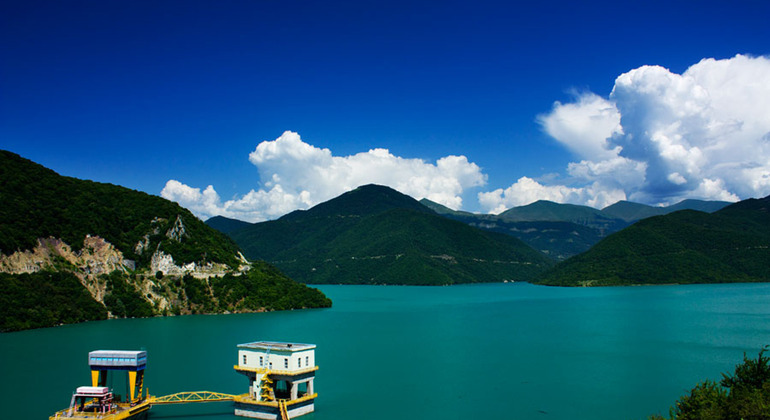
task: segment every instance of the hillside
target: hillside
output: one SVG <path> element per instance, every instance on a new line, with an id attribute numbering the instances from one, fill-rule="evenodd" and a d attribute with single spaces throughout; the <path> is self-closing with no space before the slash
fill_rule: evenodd
<path id="1" fill-rule="evenodd" d="M 430 285 L 511 280 L 529 280 L 550 265 L 548 259 L 513 237 L 478 230 L 465 224 L 442 217 L 413 199 L 387 187 L 366 185 L 305 211 L 296 211 L 274 221 L 260 223 L 232 232 L 231 236 L 241 247 L 249 258 L 258 258 L 271 262 L 293 278 L 306 283 L 375 284 L 419 284 Z"/>
<path id="2" fill-rule="evenodd" d="M 591 207 L 569 204 L 561 204 L 544 200 L 540 200 L 531 204 L 512 208 L 499 214 L 498 218 L 506 222 L 535 221 L 554 221 L 569 222 L 601 230 L 599 234 L 605 234 L 619 230 L 628 225 L 624 221 L 605 215 L 601 211 Z"/>
<path id="3" fill-rule="evenodd" d="M 541 284 L 574 286 L 581 285 L 599 286 L 606 285 L 739 282 L 770 281 L 770 213 L 770 196 L 762 199 L 752 199 L 733 204 L 711 214 L 690 210 L 685 210 L 643 220 L 602 240 L 587 252 L 559 264 L 536 281 Z"/>
<path id="4" fill-rule="evenodd" d="M 665 207 L 655 207 L 633 202 L 621 201 L 602 209 L 602 213 L 608 216 L 620 219 L 630 223 L 650 217 L 667 214 L 681 210 L 694 210 L 708 213 L 712 213 L 732 204 L 724 201 L 705 201 L 701 200 L 687 199 L 673 205 Z"/>
<path id="5" fill-rule="evenodd" d="M 185 209 L 170 201 L 122 187 L 61 176 L 53 171 L 10 152 L 0 150 L 0 256 L 0 332 L 112 317 L 128 317 L 207 312 L 246 311 L 326 306 L 331 303 L 318 291 L 296 283 L 265 263 L 250 264 L 242 257 L 236 244 L 225 235 L 206 225 Z"/>
<path id="6" fill-rule="evenodd" d="M 480 229 L 512 236 L 518 239 L 552 259 L 558 261 L 564 260 L 572 256 L 586 251 L 605 236 L 600 229 L 564 221 L 507 221 L 491 214 L 476 214 L 467 212 L 455 211 L 424 198 L 420 202 L 445 217 L 462 222 Z"/>
<path id="7" fill-rule="evenodd" d="M 251 225 L 251 223 L 245 222 L 240 220 L 232 219 L 222 216 L 215 216 L 206 220 L 205 224 L 214 229 L 225 234 L 244 228 Z"/>
<path id="8" fill-rule="evenodd" d="M 191 213 L 177 204 L 159 197 L 113 185 L 60 176 L 53 171 L 7 151 L 0 151 L 0 198 L 4 204 L 0 208 L 0 253 L 7 255 L 14 252 L 33 249 L 40 238 L 57 238 L 76 249 L 81 249 L 87 236 L 98 235 L 121 251 L 126 259 L 134 261 L 137 267 L 148 267 L 156 253 L 169 254 L 177 265 L 219 263 L 234 268 L 238 266 L 238 247 L 227 237 L 208 227 Z"/>
<path id="9" fill-rule="evenodd" d="M 619 202 L 600 210 L 584 206 L 556 203 L 548 201 L 540 201 L 527 205 L 513 208 L 499 215 L 487 214 L 477 214 L 453 210 L 424 198 L 420 202 L 442 216 L 482 229 L 513 236 L 558 262 L 586 251 L 603 238 L 639 220 L 684 209 L 691 209 L 713 213 L 731 203 L 718 201 L 685 200 L 675 205 L 667 207 L 656 207 L 625 201 Z"/>

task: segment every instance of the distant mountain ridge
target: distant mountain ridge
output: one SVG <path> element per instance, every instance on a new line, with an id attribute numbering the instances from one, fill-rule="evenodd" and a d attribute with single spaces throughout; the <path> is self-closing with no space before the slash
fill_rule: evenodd
<path id="1" fill-rule="evenodd" d="M 586 251 L 603 238 L 610 234 L 618 231 L 641 219 L 685 209 L 713 212 L 731 203 L 716 201 L 685 200 L 675 205 L 667 207 L 655 207 L 626 201 L 622 201 L 600 210 L 586 206 L 563 204 L 542 200 L 523 206 L 515 207 L 497 215 L 487 214 L 477 214 L 453 210 L 424 198 L 421 203 L 442 215 L 468 224 L 483 229 L 514 236 L 557 261 L 563 260 Z"/>
<path id="2" fill-rule="evenodd" d="M 655 207 L 627 201 L 621 201 L 601 210 L 603 214 L 620 219 L 628 222 L 632 222 L 650 217 L 667 214 L 677 211 L 684 210 L 694 210 L 709 213 L 713 213 L 733 203 L 722 201 L 709 201 L 690 199 L 686 199 L 676 204 L 665 207 Z"/>
<path id="3" fill-rule="evenodd" d="M 379 284 L 446 284 L 511 280 L 529 280 L 552 264 L 546 258 L 514 237 L 482 231 L 440 216 L 415 200 L 390 188 L 376 185 L 365 185 L 305 211 L 295 211 L 273 221 L 259 223 L 230 232 L 230 236 L 239 244 L 249 258 L 259 258 L 271 262 L 295 279 L 308 283 Z"/>
<path id="4" fill-rule="evenodd" d="M 551 285 L 590 286 L 646 284 L 697 283 L 770 281 L 770 196 L 760 199 L 749 199 L 730 205 L 710 214 L 692 210 L 684 210 L 645 219 L 602 240 L 588 251 L 561 263 L 538 279 L 538 283 Z"/>

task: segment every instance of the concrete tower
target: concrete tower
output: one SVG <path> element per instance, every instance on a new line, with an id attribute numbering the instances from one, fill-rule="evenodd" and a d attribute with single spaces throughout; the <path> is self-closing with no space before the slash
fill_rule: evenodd
<path id="1" fill-rule="evenodd" d="M 247 376 L 249 383 L 249 393 L 235 397 L 235 415 L 269 420 L 294 418 L 313 411 L 316 394 L 314 388 L 315 373 L 318 368 L 315 364 L 315 345 L 309 344 L 260 341 L 238 345 L 238 363 L 234 367 L 236 371 Z"/>

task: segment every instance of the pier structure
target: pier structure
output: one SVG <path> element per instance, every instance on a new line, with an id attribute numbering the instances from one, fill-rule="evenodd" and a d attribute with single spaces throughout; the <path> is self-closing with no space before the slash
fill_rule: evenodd
<path id="1" fill-rule="evenodd" d="M 248 393 L 234 397 L 235 415 L 266 420 L 287 419 L 303 415 L 314 411 L 314 401 L 317 396 L 314 387 L 315 372 L 319 369 L 315 363 L 315 345 L 310 344 L 264 341 L 238 344 L 238 363 L 233 368 L 248 378 Z"/>
<path id="2" fill-rule="evenodd" d="M 146 351 L 102 350 L 98 350 L 89 352 L 89 365 L 91 370 L 92 382 L 92 387 L 106 387 L 109 372 L 114 371 L 127 371 L 129 388 L 125 400 L 129 403 L 134 404 L 142 399 L 144 371 L 145 371 L 147 360 L 147 355 Z"/>

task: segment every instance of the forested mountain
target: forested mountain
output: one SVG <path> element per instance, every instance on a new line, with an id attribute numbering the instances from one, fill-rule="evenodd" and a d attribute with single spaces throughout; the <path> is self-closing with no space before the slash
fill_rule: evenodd
<path id="1" fill-rule="evenodd" d="M 630 223 L 653 216 L 668 214 L 680 210 L 694 210 L 708 213 L 712 213 L 732 204 L 724 201 L 705 201 L 701 200 L 687 199 L 673 205 L 664 207 L 657 207 L 626 201 L 621 201 L 616 203 L 601 210 L 603 214 L 620 219 Z"/>
<path id="2" fill-rule="evenodd" d="M 206 220 L 205 224 L 225 234 L 244 228 L 252 224 L 241 220 L 232 219 L 222 216 L 215 216 Z"/>
<path id="3" fill-rule="evenodd" d="M 655 207 L 626 201 L 622 201 L 600 210 L 585 206 L 539 201 L 525 206 L 515 207 L 498 215 L 488 214 L 478 214 L 453 210 L 424 198 L 420 202 L 440 214 L 482 229 L 510 235 L 519 239 L 553 259 L 561 261 L 586 251 L 603 238 L 641 219 L 684 209 L 691 209 L 709 212 L 718 210 L 731 203 L 717 201 L 685 200 L 675 205 L 667 207 Z"/>
<path id="4" fill-rule="evenodd" d="M 209 227 L 179 205 L 161 198 L 118 186 L 65 177 L 8 151 L 0 151 L 0 332 L 114 317 L 128 317 L 206 312 L 249 311 L 329 306 L 331 302 L 318 291 L 292 281 L 273 267 L 261 262 L 250 264 L 241 257 L 238 246 L 225 235 Z"/>
<path id="5" fill-rule="evenodd" d="M 552 264 L 547 258 L 513 237 L 479 230 L 462 223 L 442 217 L 410 197 L 384 186 L 366 185 L 304 211 L 295 211 L 277 220 L 254 224 L 248 227 L 230 232 L 230 236 L 239 244 L 249 258 L 263 259 L 275 265 L 293 278 L 306 283 L 381 284 L 445 284 L 515 280 L 529 280 Z"/>
<path id="6" fill-rule="evenodd" d="M 61 176 L 53 171 L 10 152 L 0 150 L 0 253 L 7 255 L 17 251 L 29 250 L 35 247 L 39 238 L 57 238 L 76 249 L 81 249 L 87 235 L 98 235 L 121 251 L 126 258 L 135 261 L 138 267 L 148 267 L 156 250 L 169 255 L 179 264 L 215 262 L 238 267 L 238 246 L 226 236 L 208 227 L 191 213 L 177 204 L 159 197 L 118 186 Z"/>
<path id="7" fill-rule="evenodd" d="M 602 240 L 589 251 L 561 263 L 537 280 L 541 284 L 583 286 L 647 284 L 739 282 L 770 281 L 770 196 L 762 199 L 750 199 L 733 204 L 711 214 L 690 210 L 685 210 L 645 219 Z"/>

